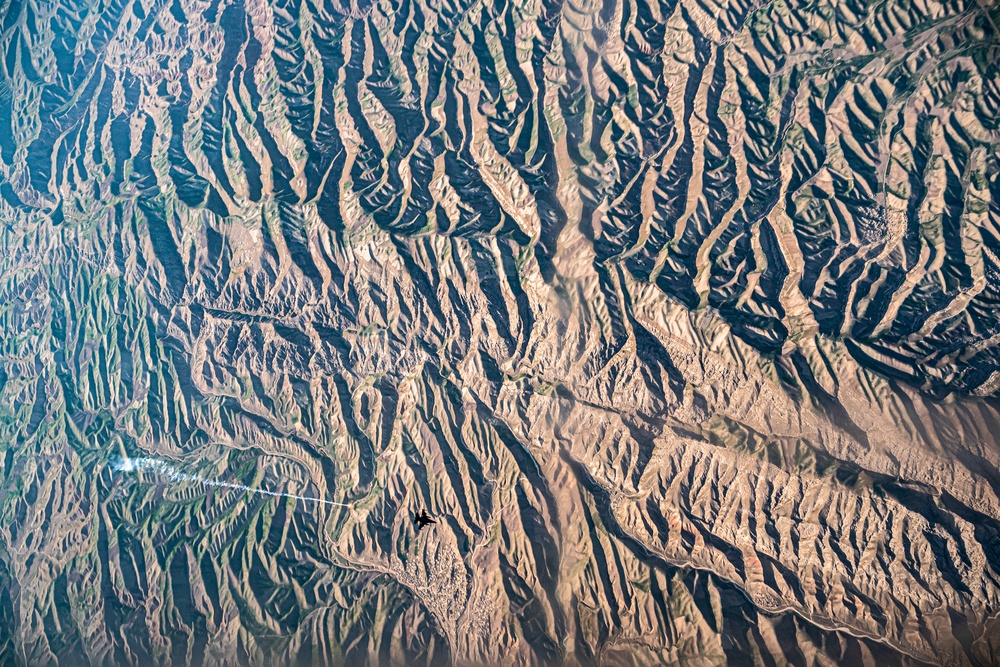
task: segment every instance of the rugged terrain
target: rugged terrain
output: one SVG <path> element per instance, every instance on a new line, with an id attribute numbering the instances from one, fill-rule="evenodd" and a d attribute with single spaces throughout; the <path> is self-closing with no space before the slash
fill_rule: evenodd
<path id="1" fill-rule="evenodd" d="M 993 665 L 1000 662 L 1000 137 L 1000 8 L 986 0 L 770 1 L 657 0 L 124 0 L 0 1 L 0 665 L 473 664 Z M 416 533 L 411 515 L 426 507 L 440 523 Z"/>

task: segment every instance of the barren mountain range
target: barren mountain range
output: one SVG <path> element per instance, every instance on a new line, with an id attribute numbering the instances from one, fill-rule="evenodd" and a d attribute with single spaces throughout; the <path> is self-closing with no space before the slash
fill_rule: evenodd
<path id="1" fill-rule="evenodd" d="M 929 665 L 1000 665 L 1000 5 L 990 0 L 318 0 L 0 0 L 0 665 Z M 438 522 L 419 530 L 412 517 L 424 509 Z"/>

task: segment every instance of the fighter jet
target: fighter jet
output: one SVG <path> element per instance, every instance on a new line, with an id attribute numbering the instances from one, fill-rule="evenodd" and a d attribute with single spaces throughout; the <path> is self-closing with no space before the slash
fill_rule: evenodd
<path id="1" fill-rule="evenodd" d="M 421 514 L 414 516 L 414 523 L 417 527 L 418 532 L 427 525 L 436 523 L 436 520 L 431 518 L 427 513 L 426 509 L 424 509 Z"/>

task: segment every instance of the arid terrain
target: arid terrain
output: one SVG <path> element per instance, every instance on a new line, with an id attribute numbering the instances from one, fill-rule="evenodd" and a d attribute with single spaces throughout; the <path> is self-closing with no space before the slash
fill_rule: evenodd
<path id="1" fill-rule="evenodd" d="M 1000 8 L 994 0 L 600 0 L 0 0 L 0 666 L 201 665 L 932 665 L 982 667 L 1000 664 Z M 412 517 L 425 508 L 438 522 L 418 531 Z"/>

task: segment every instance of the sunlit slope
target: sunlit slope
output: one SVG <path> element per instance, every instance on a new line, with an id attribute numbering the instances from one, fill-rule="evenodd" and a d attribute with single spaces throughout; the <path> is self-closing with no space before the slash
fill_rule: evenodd
<path id="1" fill-rule="evenodd" d="M 767 4 L 501 3 L 137 2 L 60 4 L 10 0 L 1 11 L 4 80 L 0 85 L 0 480 L 0 664 L 64 664 L 995 664 L 1000 658 L 1000 438 L 998 333 L 1000 14 L 987 3 Z M 183 478 L 115 467 L 122 457 L 150 457 L 183 472 Z M 344 503 L 343 507 L 201 483 L 198 479 Z M 417 533 L 411 515 L 426 507 L 440 522 Z"/>

